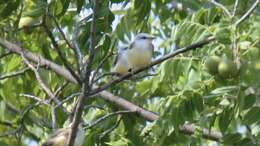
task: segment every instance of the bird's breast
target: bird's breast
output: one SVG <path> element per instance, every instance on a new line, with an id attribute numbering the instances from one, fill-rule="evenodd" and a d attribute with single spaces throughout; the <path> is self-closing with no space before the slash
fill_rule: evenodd
<path id="1" fill-rule="evenodd" d="M 128 58 L 129 66 L 132 68 L 137 69 L 145 66 L 151 62 L 152 56 L 152 50 L 148 47 L 150 46 L 142 45 L 138 45 L 134 47 L 128 51 Z"/>

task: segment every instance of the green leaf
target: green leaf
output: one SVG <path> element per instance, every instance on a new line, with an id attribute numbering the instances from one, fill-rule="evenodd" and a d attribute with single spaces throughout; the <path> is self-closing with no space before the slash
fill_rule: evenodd
<path id="1" fill-rule="evenodd" d="M 63 16 L 61 15 L 64 15 L 68 8 L 71 1 L 72 0 L 61 0 L 61 2 L 63 5 L 63 9 L 61 13 L 57 15 Z"/>
<path id="2" fill-rule="evenodd" d="M 223 143 L 229 145 L 235 144 L 239 142 L 241 140 L 242 136 L 240 133 L 235 133 L 233 134 L 229 134 L 225 135 L 222 139 Z"/>
<path id="3" fill-rule="evenodd" d="M 109 0 L 113 3 L 120 3 L 126 1 L 124 0 Z"/>
<path id="4" fill-rule="evenodd" d="M 253 124 L 260 121 L 260 107 L 252 107 L 245 115 L 243 118 L 243 123 L 249 125 Z"/>
<path id="5" fill-rule="evenodd" d="M 254 144 L 250 138 L 245 138 L 243 139 L 237 143 L 236 142 L 236 146 L 259 146 L 256 144 Z"/>
<path id="6" fill-rule="evenodd" d="M 80 12 L 82 9 L 84 2 L 85 1 L 80 0 L 76 0 L 77 8 L 77 13 L 81 13 Z"/>
<path id="7" fill-rule="evenodd" d="M 219 118 L 219 127 L 221 132 L 224 133 L 226 132 L 230 124 L 233 117 L 233 109 L 231 108 L 226 108 L 221 114 Z"/>
<path id="8" fill-rule="evenodd" d="M 256 100 L 256 95 L 251 95 L 245 96 L 247 95 L 241 95 L 240 97 L 239 95 L 239 99 L 238 102 L 239 100 L 239 105 L 241 110 L 245 110 L 250 108 L 255 104 Z"/>
<path id="9" fill-rule="evenodd" d="M 238 86 L 226 86 L 224 87 L 220 87 L 212 91 L 211 90 L 211 94 L 222 94 L 234 91 L 238 89 Z"/>
<path id="10" fill-rule="evenodd" d="M 0 145 L 3 146 L 11 146 L 6 143 L 2 141 L 0 141 Z"/>
<path id="11" fill-rule="evenodd" d="M 0 13 L 1 17 L 4 19 L 11 15 L 13 11 L 17 9 L 19 5 L 20 1 L 21 0 L 17 0 L 15 1 L 11 1 L 7 2 L 6 6 L 5 7 Z"/>

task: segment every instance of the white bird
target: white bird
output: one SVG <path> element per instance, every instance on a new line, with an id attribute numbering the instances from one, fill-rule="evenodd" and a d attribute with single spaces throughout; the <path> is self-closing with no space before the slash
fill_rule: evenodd
<path id="1" fill-rule="evenodd" d="M 116 55 L 113 61 L 111 72 L 114 73 L 118 74 L 119 75 L 123 75 L 127 73 L 128 73 L 129 69 L 130 69 L 129 66 L 127 58 L 127 48 L 129 47 L 125 46 L 123 47 L 119 47 Z"/>
<path id="2" fill-rule="evenodd" d="M 69 138 L 69 135 L 71 131 L 71 128 L 72 124 L 70 124 L 70 126 L 65 128 L 59 129 L 50 136 L 42 145 L 43 146 L 65 146 Z M 77 133 L 74 144 L 73 146 L 82 146 L 84 141 L 84 140 L 85 135 L 84 130 L 81 122 L 78 127 Z"/>
<path id="3" fill-rule="evenodd" d="M 152 59 L 154 48 L 152 41 L 154 38 L 154 37 L 148 34 L 144 33 L 137 34 L 134 40 L 129 46 L 127 53 L 127 61 L 131 70 L 131 71 L 136 70 L 145 66 L 149 64 L 152 60 Z"/>

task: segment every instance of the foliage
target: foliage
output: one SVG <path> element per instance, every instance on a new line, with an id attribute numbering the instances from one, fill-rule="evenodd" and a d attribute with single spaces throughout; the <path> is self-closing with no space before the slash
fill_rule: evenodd
<path id="1" fill-rule="evenodd" d="M 157 37 L 155 59 L 180 48 L 204 39 L 212 35 L 216 37 L 216 41 L 200 49 L 181 54 L 158 65 L 153 69 L 156 75 L 135 80 L 127 80 L 117 85 L 112 86 L 108 90 L 113 93 L 160 115 L 159 119 L 153 122 L 149 122 L 133 114 L 125 114 L 112 117 L 86 131 L 85 145 L 92 146 L 98 144 L 112 146 L 160 146 L 183 145 L 209 145 L 215 142 L 203 138 L 200 131 L 204 128 L 221 132 L 223 136 L 216 145 L 260 145 L 260 59 L 260 10 L 258 6 L 248 19 L 236 26 L 235 22 L 240 19 L 255 1 L 251 0 L 239 0 L 235 17 L 228 17 L 222 9 L 206 0 L 179 0 L 175 1 L 169 0 L 137 0 L 133 1 L 123 0 L 100 0 L 98 4 L 96 31 L 97 42 L 93 68 L 98 67 L 100 62 L 111 50 L 116 45 L 122 43 L 128 43 L 137 32 L 148 32 Z M 40 24 L 45 16 L 47 7 L 49 13 L 54 17 L 64 32 L 68 40 L 76 40 L 85 61 L 89 58 L 90 39 L 92 18 L 91 19 L 93 1 L 71 0 L 50 0 L 46 1 L 38 0 L 10 0 L 6 2 L 0 1 L 0 37 L 16 43 L 30 51 L 38 54 L 60 65 L 64 65 L 63 61 L 56 52 L 53 45 Z M 42 143 L 45 138 L 52 132 L 51 127 L 52 117 L 50 108 L 56 103 L 50 105 L 40 104 L 35 100 L 23 95 L 28 94 L 44 99 L 49 99 L 48 95 L 41 89 L 33 71 L 28 70 L 21 75 L 8 78 L 0 79 L 0 145 L 26 145 L 30 142 Z M 208 57 L 214 55 L 232 60 L 239 68 L 239 73 L 235 77 L 227 79 L 209 74 L 205 68 L 205 62 Z M 66 83 L 65 79 L 44 67 L 40 67 L 38 71 L 46 85 L 54 92 L 65 84 L 64 88 L 57 96 L 59 100 L 63 100 L 74 93 L 80 92 L 80 87 L 72 83 Z M 104 101 L 96 95 L 87 103 L 95 106 L 85 108 L 83 116 L 84 120 L 88 124 L 105 115 L 120 109 L 115 104 Z M 53 17 L 49 16 L 46 20 L 47 26 L 53 33 L 62 53 L 71 67 L 76 71 L 78 62 L 74 52 L 65 42 L 56 25 Z M 0 77 L 27 68 L 20 56 L 15 54 L 0 58 Z M 194 136 L 185 135 L 179 131 L 179 127 L 185 123 L 194 123 L 197 128 Z M 56 108 L 56 114 L 57 127 L 62 127 L 68 117 L 60 108 Z M 18 26 L 23 17 L 33 17 L 35 23 L 28 26 L 32 31 L 28 31 Z M 113 57 L 109 57 L 98 72 L 97 76 L 109 72 Z M 219 0 L 232 13 L 235 4 L 235 0 Z M 110 81 L 114 77 L 105 77 L 97 83 L 98 87 Z M 76 99 L 72 99 L 63 105 L 71 111 Z M 117 127 L 104 136 L 104 132 L 112 127 L 117 123 Z M 0 47 L 0 54 L 4 54 L 8 51 L 4 47 Z M 11 131 L 10 136 L 1 135 Z"/>

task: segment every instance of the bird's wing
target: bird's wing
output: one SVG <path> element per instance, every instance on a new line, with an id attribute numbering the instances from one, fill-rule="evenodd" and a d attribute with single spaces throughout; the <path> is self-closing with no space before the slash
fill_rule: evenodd
<path id="1" fill-rule="evenodd" d="M 114 67 L 117 63 L 119 59 L 120 55 L 121 54 L 123 54 L 122 51 L 126 51 L 128 49 L 127 45 L 126 47 L 122 47 L 121 49 L 117 51 L 116 55 L 113 60 L 112 67 Z M 121 52 L 122 53 L 120 53 L 120 52 Z"/>

